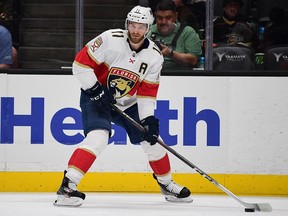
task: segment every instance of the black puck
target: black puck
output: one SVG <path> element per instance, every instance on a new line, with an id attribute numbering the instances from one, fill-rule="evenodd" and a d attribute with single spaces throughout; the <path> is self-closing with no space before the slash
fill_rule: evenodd
<path id="1" fill-rule="evenodd" d="M 245 208 L 245 212 L 255 212 L 255 209 L 251 208 Z"/>

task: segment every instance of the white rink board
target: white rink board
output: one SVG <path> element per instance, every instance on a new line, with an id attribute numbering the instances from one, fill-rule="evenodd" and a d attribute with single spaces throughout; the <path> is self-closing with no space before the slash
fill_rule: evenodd
<path id="1" fill-rule="evenodd" d="M 170 146 L 208 173 L 275 174 L 287 174 L 288 160 L 288 110 L 288 77 L 166 77 L 162 77 L 158 98 L 158 102 L 168 102 L 170 109 L 177 113 L 177 119 L 169 119 L 169 135 L 177 135 L 177 145 Z M 2 140 L 0 144 L 0 171 L 63 171 L 72 152 L 79 145 L 64 145 L 56 140 L 51 131 L 51 123 L 56 113 L 63 109 L 69 108 L 80 112 L 79 105 L 79 84 L 75 77 L 67 75 L 10 75 L 0 74 L 0 94 L 1 100 L 0 113 L 3 120 L 3 101 L 11 97 L 14 102 L 14 115 L 31 115 L 31 98 L 42 101 L 44 106 L 43 110 L 44 116 L 44 144 L 31 144 L 31 126 L 14 126 L 13 142 L 8 144 L 2 142 L 6 135 L 2 133 L 6 123 L 2 122 L 0 126 Z M 110 144 L 92 167 L 90 171 L 121 172 L 145 172 L 150 169 L 140 146 L 128 143 L 120 145 Z M 196 146 L 183 146 L 184 137 L 189 136 L 190 130 L 182 131 L 190 127 L 184 126 L 184 117 L 191 116 L 190 107 L 184 111 L 184 100 L 197 100 L 196 114 L 200 114 L 204 109 L 206 113 L 212 113 L 219 115 L 220 127 L 220 146 L 207 146 L 207 128 L 204 121 L 198 121 L 196 131 Z M 189 173 L 195 172 L 173 156 L 171 156 L 173 172 Z M 81 130 L 65 130 L 64 132 L 68 137 L 79 133 L 83 134 Z M 64 123 L 74 123 L 73 118 L 65 118 Z"/>

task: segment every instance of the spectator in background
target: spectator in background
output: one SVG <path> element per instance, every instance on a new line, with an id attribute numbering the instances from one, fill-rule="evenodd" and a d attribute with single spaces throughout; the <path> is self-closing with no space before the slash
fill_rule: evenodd
<path id="1" fill-rule="evenodd" d="M 158 4 L 161 0 L 148 0 L 148 5 L 151 9 L 154 15 L 157 6 Z"/>
<path id="2" fill-rule="evenodd" d="M 12 0 L 0 0 L 0 25 L 1 25 L 8 29 L 10 32 L 11 34 L 13 27 L 13 4 Z"/>
<path id="3" fill-rule="evenodd" d="M 12 59 L 12 40 L 10 32 L 4 27 L 0 25 L 0 68 L 10 68 L 13 62 Z"/>
<path id="4" fill-rule="evenodd" d="M 198 61 L 198 57 L 202 54 L 201 45 L 200 41 L 199 36 L 194 29 L 190 26 L 180 24 L 177 20 L 178 15 L 174 1 L 170 0 L 163 0 L 157 5 L 155 13 L 156 23 L 151 28 L 151 30 L 148 35 L 152 40 L 159 44 L 159 46 L 164 57 L 164 68 L 178 67 L 195 67 Z"/>
<path id="5" fill-rule="evenodd" d="M 187 0 L 187 2 L 189 2 L 190 7 L 195 17 L 200 29 L 204 29 L 205 28 L 206 16 L 206 0 Z"/>
<path id="6" fill-rule="evenodd" d="M 202 29 L 205 28 L 206 12 L 206 0 L 174 0 L 177 9 L 178 15 L 178 21 L 182 22 L 186 22 L 188 23 L 186 24 L 192 26 L 198 33 L 198 29 Z M 144 5 L 148 5 L 152 10 L 154 15 L 156 8 L 158 4 L 161 0 L 147 0 L 148 4 L 144 4 Z"/>
<path id="7" fill-rule="evenodd" d="M 270 22 L 267 26 L 264 35 L 264 47 L 268 48 L 266 47 L 277 45 L 288 44 L 288 29 L 287 18 L 288 18 L 283 8 L 274 7 L 276 8 L 272 8 L 269 14 Z"/>
<path id="8" fill-rule="evenodd" d="M 0 0 L 0 25 L 4 27 L 10 32 L 12 40 L 12 54 L 13 64 L 9 67 L 16 68 L 18 67 L 18 52 L 17 50 L 19 45 L 18 42 L 18 31 L 16 31 L 14 24 L 15 24 L 13 20 L 13 12 L 14 14 L 13 8 L 13 4 L 21 4 L 17 1 L 13 2 L 12 0 Z"/>
<path id="9" fill-rule="evenodd" d="M 221 45 L 225 44 L 230 45 L 242 45 L 250 47 L 256 49 L 258 45 L 258 41 L 257 32 L 243 15 L 239 14 L 240 10 L 243 5 L 243 0 L 223 0 L 223 17 L 217 17 L 214 21 L 214 43 L 217 45 Z"/>
<path id="10" fill-rule="evenodd" d="M 178 21 L 182 24 L 190 25 L 197 33 L 199 30 L 199 25 L 196 20 L 196 18 L 192 12 L 191 6 L 192 5 L 187 3 L 187 0 L 172 0 L 175 2 L 176 8 L 178 15 Z"/>

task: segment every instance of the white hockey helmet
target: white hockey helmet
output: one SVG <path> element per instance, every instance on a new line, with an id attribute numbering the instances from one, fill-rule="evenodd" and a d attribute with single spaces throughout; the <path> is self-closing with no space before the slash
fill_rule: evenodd
<path id="1" fill-rule="evenodd" d="M 126 23 L 125 21 L 125 25 L 126 31 L 128 28 L 128 23 L 129 21 L 134 22 L 147 24 L 147 30 L 144 36 L 146 37 L 154 21 L 154 17 L 151 8 L 147 7 L 139 6 L 140 5 L 136 6 L 127 14 Z"/>

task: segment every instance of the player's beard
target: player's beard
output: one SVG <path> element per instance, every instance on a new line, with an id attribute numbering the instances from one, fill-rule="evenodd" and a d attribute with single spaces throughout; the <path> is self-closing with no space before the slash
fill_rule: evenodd
<path id="1" fill-rule="evenodd" d="M 142 42 L 144 40 L 144 36 L 142 36 L 136 33 L 137 34 L 132 34 L 129 32 L 128 31 L 130 41 L 134 44 L 138 44 Z"/>

